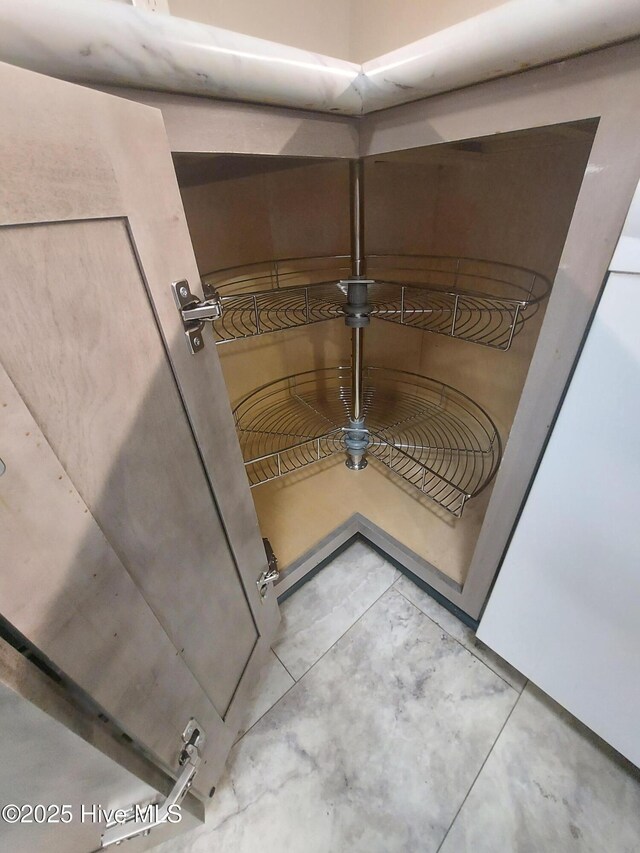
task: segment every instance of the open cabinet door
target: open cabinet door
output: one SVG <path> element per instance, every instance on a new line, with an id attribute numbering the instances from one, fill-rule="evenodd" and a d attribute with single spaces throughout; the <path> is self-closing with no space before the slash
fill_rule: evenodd
<path id="1" fill-rule="evenodd" d="M 279 620 L 273 590 L 262 597 L 256 585 L 267 564 L 213 340 L 194 356 L 189 351 L 170 284 L 185 278 L 194 293 L 202 293 L 160 111 L 10 66 L 0 64 L 0 109 L 4 119 L 0 137 L 0 278 L 3 286 L 0 319 L 0 455 L 7 469 L 0 478 L 0 614 L 9 630 L 19 635 L 164 769 L 176 776 L 182 731 L 194 716 L 206 734 L 203 758 L 193 789 L 205 797 L 216 782 L 236 734 L 246 702 Z"/>

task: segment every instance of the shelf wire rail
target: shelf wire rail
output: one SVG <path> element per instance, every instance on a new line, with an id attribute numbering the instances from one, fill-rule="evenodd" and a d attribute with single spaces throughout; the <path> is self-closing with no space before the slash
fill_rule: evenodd
<path id="1" fill-rule="evenodd" d="M 363 406 L 369 441 L 368 452 L 411 485 L 456 517 L 461 516 L 466 502 L 484 489 L 495 475 L 501 456 L 501 440 L 495 424 L 478 404 L 454 388 L 424 376 L 388 368 L 365 367 L 363 371 Z M 344 439 L 348 426 L 351 403 L 351 367 L 337 367 L 290 375 L 264 385 L 248 394 L 234 409 L 234 416 L 251 487 L 267 482 L 345 450 Z"/>
<path id="2" fill-rule="evenodd" d="M 533 270 L 488 260 L 443 256 L 374 254 L 367 256 L 368 276 L 375 282 L 369 286 L 369 299 L 373 306 L 371 314 L 379 319 L 507 351 L 527 320 L 534 316 L 550 289 L 549 279 Z M 214 335 L 218 344 L 343 317 L 342 307 L 346 302 L 346 287 L 341 283 L 350 273 L 350 255 L 338 255 L 275 260 L 218 270 L 203 277 L 206 284 L 217 289 L 223 304 L 223 316 L 214 323 Z"/>

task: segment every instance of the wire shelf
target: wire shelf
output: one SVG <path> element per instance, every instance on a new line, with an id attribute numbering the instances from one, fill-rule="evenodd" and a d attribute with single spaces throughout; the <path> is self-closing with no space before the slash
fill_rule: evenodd
<path id="1" fill-rule="evenodd" d="M 370 299 L 374 306 L 373 313 L 381 319 L 507 351 L 514 338 L 522 329 L 526 321 L 532 318 L 549 292 L 551 285 L 548 279 L 535 271 L 494 261 L 457 257 L 408 255 L 370 255 L 368 259 L 368 275 L 377 283 L 370 288 Z"/>
<path id="2" fill-rule="evenodd" d="M 218 270 L 203 277 L 204 282 L 217 290 L 221 298 L 223 309 L 222 317 L 213 324 L 214 336 L 217 344 L 227 343 L 232 341 L 333 319 L 343 316 L 341 305 L 346 304 L 346 288 L 339 285 L 339 280 L 349 277 L 351 266 L 350 255 L 339 255 L 272 260 Z"/>
<path id="3" fill-rule="evenodd" d="M 368 255 L 367 260 L 368 276 L 376 282 L 369 287 L 369 298 L 374 307 L 372 314 L 381 319 L 507 351 L 528 319 L 534 315 L 550 290 L 550 281 L 540 274 L 528 269 L 486 260 L 439 256 L 405 255 Z M 339 282 L 350 275 L 350 258 L 346 255 L 277 260 L 219 270 L 206 275 L 203 281 L 219 290 L 223 306 L 223 316 L 213 324 L 217 344 L 341 317 L 347 288 Z"/>
<path id="4" fill-rule="evenodd" d="M 501 441 L 494 423 L 484 410 L 468 397 L 455 389 L 429 378 L 399 370 L 370 367 L 363 370 L 365 424 L 369 434 L 368 452 L 417 489 L 457 517 L 461 515 L 466 502 L 484 489 L 495 475 L 501 456 Z M 351 368 L 337 367 L 291 375 L 262 386 L 245 397 L 233 410 L 250 485 L 255 486 L 299 469 L 344 450 L 344 434 L 348 427 L 351 398 Z"/>

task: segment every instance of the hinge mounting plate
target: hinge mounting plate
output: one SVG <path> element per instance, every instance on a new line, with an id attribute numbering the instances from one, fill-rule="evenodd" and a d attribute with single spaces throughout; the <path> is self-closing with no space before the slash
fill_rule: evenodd
<path id="1" fill-rule="evenodd" d="M 186 280 L 180 280 L 172 283 L 171 288 L 177 308 L 181 315 L 190 353 L 195 354 L 204 348 L 203 330 L 205 321 L 213 322 L 222 316 L 222 302 L 215 288 L 203 288 L 206 298 L 202 300 L 192 293 L 189 284 Z"/>
<path id="2" fill-rule="evenodd" d="M 267 558 L 267 569 L 261 573 L 256 582 L 261 600 L 264 600 L 268 592 L 269 585 L 275 582 L 279 577 L 278 563 L 277 558 L 273 551 L 271 544 L 267 538 L 263 538 L 263 543 Z"/>
<path id="3" fill-rule="evenodd" d="M 202 750 L 206 741 L 206 736 L 202 728 L 195 718 L 190 719 L 182 735 L 182 742 L 178 757 L 179 774 L 172 789 L 164 800 L 154 803 L 140 803 L 119 811 L 124 812 L 123 819 L 110 821 L 101 837 L 101 848 L 103 849 L 141 835 L 148 835 L 152 829 L 176 818 L 177 813 L 176 808 L 185 796 L 192 784 L 202 758 Z"/>

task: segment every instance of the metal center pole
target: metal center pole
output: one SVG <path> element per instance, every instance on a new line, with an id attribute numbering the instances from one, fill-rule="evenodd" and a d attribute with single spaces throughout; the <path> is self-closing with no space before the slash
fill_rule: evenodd
<path id="1" fill-rule="evenodd" d="M 361 327 L 351 329 L 352 339 L 351 366 L 351 390 L 352 408 L 351 417 L 354 422 L 358 422 L 362 419 L 363 399 L 362 377 L 363 367 L 363 337 L 364 329 Z"/>
<path id="2" fill-rule="evenodd" d="M 366 272 L 365 267 L 366 262 L 364 248 L 364 173 L 362 160 L 354 160 L 350 162 L 350 167 L 351 245 L 352 277 L 364 277 Z"/>
<path id="3" fill-rule="evenodd" d="M 350 162 L 351 259 L 351 276 L 347 284 L 346 325 L 351 328 L 352 341 L 351 356 L 351 407 L 349 428 L 346 433 L 345 442 L 347 453 L 346 466 L 352 469 L 359 470 L 367 466 L 366 451 L 369 441 L 367 432 L 364 426 L 363 389 L 363 359 L 364 327 L 369 324 L 369 313 L 371 309 L 368 299 L 368 286 L 370 282 L 366 278 L 366 263 L 364 245 L 364 195 L 363 164 L 360 160 Z"/>
<path id="4" fill-rule="evenodd" d="M 360 278 L 365 276 L 366 261 L 364 251 L 364 187 L 363 160 L 350 161 L 351 230 L 351 272 L 352 278 Z M 352 331 L 351 387 L 352 411 L 352 420 L 360 421 L 362 417 L 362 409 L 363 331 L 363 327 L 353 327 Z"/>

